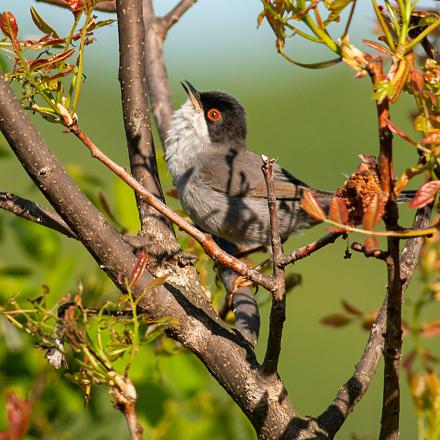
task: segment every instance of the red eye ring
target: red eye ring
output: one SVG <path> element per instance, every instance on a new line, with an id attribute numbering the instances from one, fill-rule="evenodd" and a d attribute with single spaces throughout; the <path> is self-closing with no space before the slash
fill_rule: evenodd
<path id="1" fill-rule="evenodd" d="M 222 115 L 220 111 L 214 107 L 207 112 L 207 118 L 213 122 L 216 122 L 222 119 Z"/>

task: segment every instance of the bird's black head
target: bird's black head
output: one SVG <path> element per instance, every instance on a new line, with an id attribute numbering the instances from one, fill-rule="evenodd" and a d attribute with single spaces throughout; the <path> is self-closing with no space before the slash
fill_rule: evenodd
<path id="1" fill-rule="evenodd" d="M 183 81 L 182 84 L 196 110 L 203 112 L 206 121 L 211 142 L 216 143 L 220 143 L 231 146 L 244 146 L 247 132 L 245 111 L 238 101 L 232 96 L 222 92 L 217 91 L 199 92 L 187 81 Z"/>

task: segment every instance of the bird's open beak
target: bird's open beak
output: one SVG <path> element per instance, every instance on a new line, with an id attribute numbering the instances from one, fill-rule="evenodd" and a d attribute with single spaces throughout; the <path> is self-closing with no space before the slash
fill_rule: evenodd
<path id="1" fill-rule="evenodd" d="M 181 83 L 187 94 L 196 111 L 203 111 L 203 110 L 200 98 L 200 93 L 187 81 L 185 80 L 181 82 Z"/>

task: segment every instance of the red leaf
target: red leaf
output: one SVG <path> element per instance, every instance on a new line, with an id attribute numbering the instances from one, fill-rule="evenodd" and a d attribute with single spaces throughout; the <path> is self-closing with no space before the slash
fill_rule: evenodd
<path id="1" fill-rule="evenodd" d="M 329 216 L 331 220 L 344 225 L 348 223 L 348 219 L 349 217 L 347 208 L 343 200 L 339 197 L 334 196 L 330 201 Z"/>
<path id="2" fill-rule="evenodd" d="M 321 321 L 322 324 L 334 327 L 341 327 L 346 325 L 351 322 L 350 318 L 343 314 L 331 314 L 333 315 L 329 315 L 322 318 Z"/>
<path id="3" fill-rule="evenodd" d="M 140 277 L 141 277 L 145 270 L 148 261 L 148 257 L 146 253 L 140 252 L 137 257 L 136 265 L 135 266 L 131 274 L 130 273 L 129 284 L 130 288 L 133 288 L 139 278 Z"/>
<path id="4" fill-rule="evenodd" d="M 49 36 L 46 36 L 37 41 L 35 40 L 26 40 L 25 42 L 25 46 L 31 49 L 36 50 L 40 49 L 44 47 L 50 47 L 61 48 L 65 42 L 65 39 L 61 38 L 45 38 Z"/>
<path id="5" fill-rule="evenodd" d="M 395 126 L 393 122 L 387 118 L 386 117 L 385 122 L 387 126 L 392 133 L 397 135 L 401 137 L 414 145 L 417 145 L 417 142 L 414 140 L 408 135 L 396 126 Z"/>
<path id="6" fill-rule="evenodd" d="M 440 318 L 438 318 L 430 322 L 424 324 L 421 329 L 420 334 L 425 337 L 430 336 L 436 336 L 440 334 Z"/>
<path id="7" fill-rule="evenodd" d="M 382 53 L 392 56 L 393 54 L 388 48 L 370 40 L 367 40 L 365 39 L 361 41 L 366 45 Z"/>
<path id="8" fill-rule="evenodd" d="M 416 208 L 418 209 L 423 207 L 432 202 L 440 190 L 440 180 L 434 180 L 425 184 L 419 189 L 414 197 L 409 204 L 409 208 Z"/>
<path id="9" fill-rule="evenodd" d="M 346 301 L 347 300 L 342 300 L 341 303 L 344 309 L 349 313 L 356 316 L 362 316 L 362 311 L 358 309 Z"/>
<path id="10" fill-rule="evenodd" d="M 414 68 L 413 67 L 412 73 L 412 77 L 411 77 L 414 90 L 418 92 L 421 95 L 423 92 L 424 81 L 424 77 L 422 73 L 418 70 Z"/>
<path id="11" fill-rule="evenodd" d="M 303 208 L 310 216 L 316 220 L 321 221 L 325 220 L 326 217 L 323 209 L 310 190 L 305 190 L 301 200 L 301 204 Z"/>
<path id="12" fill-rule="evenodd" d="M 7 431 L 0 433 L 1 438 L 12 440 L 19 440 L 23 438 L 27 432 L 29 423 L 30 403 L 28 400 L 20 400 L 14 392 L 10 392 L 7 396 L 7 412 L 9 427 Z"/>
<path id="13" fill-rule="evenodd" d="M 363 216 L 363 226 L 365 230 L 372 230 L 375 225 L 379 223 L 381 218 L 383 214 L 383 202 L 377 193 L 374 195 Z"/>
<path id="14" fill-rule="evenodd" d="M 1 14 L 0 15 L 0 27 L 4 34 L 10 39 L 15 41 L 18 33 L 18 27 L 15 16 L 10 12 L 6 11 Z"/>
<path id="15" fill-rule="evenodd" d="M 43 68 L 43 67 L 51 69 L 55 67 L 58 64 L 71 56 L 75 51 L 75 49 L 71 49 L 67 51 L 59 54 L 52 58 L 48 59 L 48 58 L 33 60 L 29 62 L 30 70 L 33 71 Z"/>
<path id="16" fill-rule="evenodd" d="M 79 12 L 84 5 L 84 1 L 82 0 L 68 0 L 69 6 L 70 11 L 74 13 L 74 14 Z"/>

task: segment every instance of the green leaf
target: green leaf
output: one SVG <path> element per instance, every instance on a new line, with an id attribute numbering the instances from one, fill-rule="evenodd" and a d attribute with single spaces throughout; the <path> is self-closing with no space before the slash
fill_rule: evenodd
<path id="1" fill-rule="evenodd" d="M 31 7 L 30 10 L 32 19 L 34 23 L 37 27 L 40 30 L 45 34 L 52 34 L 54 37 L 58 38 L 59 36 L 57 32 L 40 16 L 34 7 Z"/>
<path id="2" fill-rule="evenodd" d="M 102 27 L 107 26 L 117 21 L 118 20 L 112 19 L 106 19 L 108 20 L 104 20 L 96 22 L 96 24 L 94 24 L 93 29 L 98 29 Z"/>
<path id="3" fill-rule="evenodd" d="M 325 20 L 324 24 L 326 25 L 334 21 L 338 20 L 339 17 L 342 12 L 349 4 L 353 2 L 353 0 L 324 0 L 325 7 L 329 10 L 330 14 L 328 18 Z"/>
<path id="4" fill-rule="evenodd" d="M 30 276 L 32 274 L 32 270 L 28 267 L 22 266 L 11 266 L 13 265 L 1 268 L 0 269 L 0 276 L 17 277 L 22 278 Z"/>

